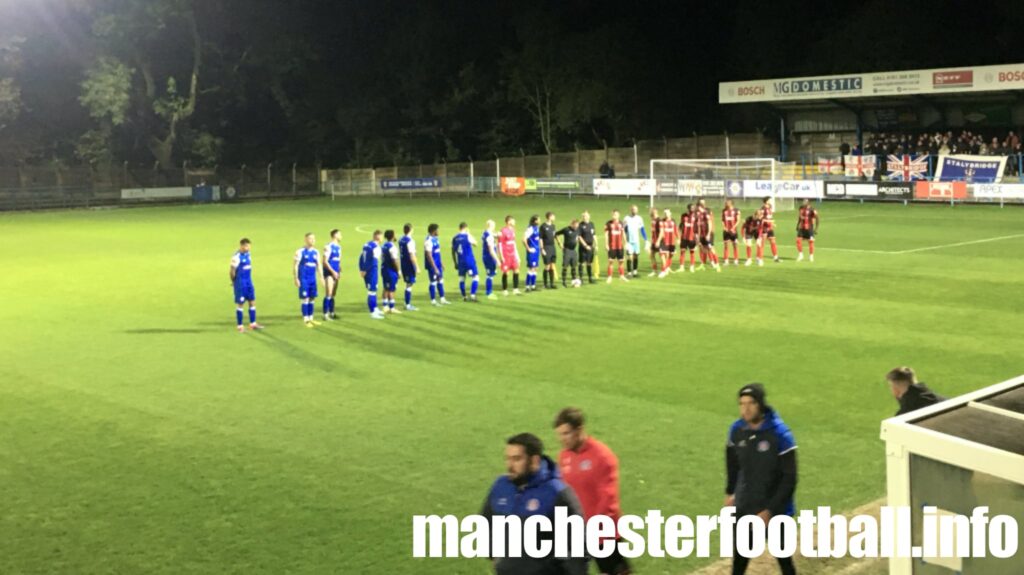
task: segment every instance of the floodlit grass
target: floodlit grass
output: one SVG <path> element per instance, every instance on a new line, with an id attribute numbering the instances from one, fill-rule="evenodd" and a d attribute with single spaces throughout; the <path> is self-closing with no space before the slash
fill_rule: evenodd
<path id="1" fill-rule="evenodd" d="M 591 430 L 619 455 L 624 512 L 714 513 L 722 501 L 726 431 L 736 414 L 735 394 L 742 383 L 760 380 L 801 446 L 798 505 L 850 509 L 884 495 L 884 448 L 878 437 L 879 421 L 896 410 L 881 376 L 894 365 L 910 364 L 941 393 L 954 395 L 1021 374 L 1023 211 L 1015 208 L 824 204 L 816 264 L 793 262 L 794 213 L 779 214 L 783 264 L 638 280 L 430 310 L 422 282 L 415 299 L 425 310 L 377 322 L 368 319 L 355 261 L 369 229 L 414 224 L 420 248 L 427 223 L 440 222 L 445 246 L 461 219 L 478 235 L 485 219 L 514 214 L 522 231 L 530 214 L 553 209 L 563 223 L 587 207 L 603 222 L 616 199 L 504 199 L 307 201 L 2 215 L 0 228 L 0 573 L 486 573 L 486 560 L 412 560 L 411 515 L 477 512 L 491 482 L 502 470 L 503 439 L 517 431 L 534 431 L 556 452 L 550 420 L 559 408 L 572 404 L 587 411 Z M 344 230 L 343 277 L 337 308 L 342 320 L 313 330 L 302 327 L 290 259 L 308 230 L 323 244 L 332 226 Z M 254 275 L 263 333 L 236 334 L 227 272 L 229 259 L 241 235 L 253 239 Z M 640 573 L 680 573 L 709 561 L 638 560 Z"/>

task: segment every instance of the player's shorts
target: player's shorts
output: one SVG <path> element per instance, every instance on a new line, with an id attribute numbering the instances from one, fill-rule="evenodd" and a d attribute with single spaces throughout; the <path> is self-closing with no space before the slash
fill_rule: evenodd
<path id="1" fill-rule="evenodd" d="M 767 231 L 762 234 L 764 237 L 773 238 L 775 237 L 775 233 L 773 229 Z"/>
<path id="2" fill-rule="evenodd" d="M 364 279 L 365 285 L 368 292 L 377 292 L 378 288 L 378 275 L 375 271 L 367 273 Z"/>
<path id="3" fill-rule="evenodd" d="M 653 254 L 658 253 L 660 250 L 660 246 L 657 245 L 652 242 L 650 246 L 650 253 Z"/>
<path id="4" fill-rule="evenodd" d="M 528 253 L 526 259 L 528 268 L 535 268 L 539 267 L 540 262 L 540 258 L 539 251 L 536 251 L 532 254 Z"/>
<path id="5" fill-rule="evenodd" d="M 432 268 L 428 266 L 427 271 L 429 283 L 435 283 L 442 280 L 443 276 L 443 268 L 438 266 L 436 271 Z"/>
<path id="6" fill-rule="evenodd" d="M 756 234 L 752 234 L 746 233 L 744 235 L 744 239 L 749 242 L 757 240 L 758 238 Z"/>
<path id="7" fill-rule="evenodd" d="M 556 246 L 553 245 L 549 246 L 544 246 L 543 250 L 544 254 L 543 257 L 543 262 L 545 265 L 557 263 L 557 251 Z"/>
<path id="8" fill-rule="evenodd" d="M 814 230 L 810 229 L 798 229 L 798 237 L 802 239 L 809 240 L 814 240 Z"/>
<path id="9" fill-rule="evenodd" d="M 641 252 L 640 243 L 637 241 L 630 241 L 626 243 L 626 253 L 630 255 L 639 255 Z"/>
<path id="10" fill-rule="evenodd" d="M 382 271 L 381 277 L 384 291 L 395 291 L 397 286 L 398 276 L 398 271 L 391 269 L 387 269 Z"/>
<path id="11" fill-rule="evenodd" d="M 659 248 L 659 252 L 673 254 L 675 251 L 675 244 L 662 244 Z"/>
<path id="12" fill-rule="evenodd" d="M 403 270 L 402 275 L 402 281 L 410 286 L 416 284 L 416 277 L 415 273 L 408 273 Z"/>
<path id="13" fill-rule="evenodd" d="M 579 261 L 577 251 L 574 249 L 563 249 L 563 266 L 568 267 L 573 267 L 578 265 Z"/>
<path id="14" fill-rule="evenodd" d="M 691 250 L 689 251 L 696 250 L 697 244 L 696 240 L 691 240 L 683 239 L 680 243 L 680 247 L 681 251 Z"/>
<path id="15" fill-rule="evenodd" d="M 298 292 L 300 299 L 310 299 L 318 297 L 318 282 L 315 280 L 300 280 L 300 284 Z"/>
<path id="16" fill-rule="evenodd" d="M 713 233 L 706 236 L 701 236 L 699 241 L 701 246 L 706 247 L 710 247 L 714 245 L 714 235 Z"/>
<path id="17" fill-rule="evenodd" d="M 736 242 L 738 238 L 738 234 L 735 232 L 723 231 L 723 242 Z"/>
<path id="18" fill-rule="evenodd" d="M 594 259 L 594 253 L 593 249 L 588 250 L 582 247 L 579 250 L 579 260 L 581 263 L 588 264 L 593 263 Z"/>
<path id="19" fill-rule="evenodd" d="M 478 268 L 475 261 L 466 263 L 460 262 L 459 267 L 459 276 L 475 276 L 479 275 Z"/>
<path id="20" fill-rule="evenodd" d="M 617 249 L 608 249 L 608 260 L 624 260 L 624 251 L 621 247 Z"/>
<path id="21" fill-rule="evenodd" d="M 250 302 L 255 301 L 255 291 L 252 283 L 245 284 L 235 284 L 233 287 L 235 303 L 240 304 L 247 301 Z"/>
<path id="22" fill-rule="evenodd" d="M 488 277 L 494 277 L 496 274 L 497 266 L 497 262 L 492 260 L 485 260 L 484 263 L 485 272 Z"/>
<path id="23" fill-rule="evenodd" d="M 334 279 L 334 273 L 340 273 L 340 269 L 335 269 L 330 266 L 323 266 L 323 275 L 325 279 Z"/>
<path id="24" fill-rule="evenodd" d="M 520 262 L 518 256 L 511 254 L 507 256 L 503 256 L 501 267 L 502 272 L 518 271 L 520 268 Z"/>

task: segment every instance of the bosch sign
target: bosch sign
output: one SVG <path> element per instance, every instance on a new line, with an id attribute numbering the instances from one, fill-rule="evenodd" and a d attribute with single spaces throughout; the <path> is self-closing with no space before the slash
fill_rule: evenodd
<path id="1" fill-rule="evenodd" d="M 756 86 L 744 86 L 740 87 L 736 90 L 737 96 L 759 96 L 765 94 L 765 90 L 764 86 L 754 85 Z"/>
<path id="2" fill-rule="evenodd" d="M 1024 82 L 1024 70 L 1012 70 L 1014 71 L 999 72 L 997 76 L 999 83 L 1016 82 Z"/>

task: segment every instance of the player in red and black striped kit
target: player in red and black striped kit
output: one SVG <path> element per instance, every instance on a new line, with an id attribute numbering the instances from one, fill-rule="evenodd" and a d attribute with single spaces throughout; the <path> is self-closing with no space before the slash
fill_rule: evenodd
<path id="1" fill-rule="evenodd" d="M 758 248 L 758 265 L 763 265 L 764 242 L 766 240 L 770 243 L 773 259 L 776 263 L 780 262 L 775 235 L 774 210 L 772 203 L 771 198 L 765 196 L 761 210 L 763 212 L 760 237 Z"/>
<path id="2" fill-rule="evenodd" d="M 607 222 L 604 229 L 605 233 L 605 242 L 608 260 L 607 277 L 606 283 L 611 283 L 612 279 L 613 264 L 617 263 L 618 267 L 619 278 L 623 281 L 629 281 L 624 272 L 624 267 L 625 226 L 620 220 L 620 213 L 617 209 L 612 212 L 612 219 Z"/>
<path id="3" fill-rule="evenodd" d="M 650 255 L 652 270 L 647 277 L 653 277 L 659 272 L 658 259 L 660 251 L 657 242 L 652 240 L 650 246 L 649 255 Z M 650 215 L 651 227 L 650 236 L 653 240 L 657 240 L 660 231 L 661 219 L 656 208 L 651 207 Z"/>
<path id="4" fill-rule="evenodd" d="M 741 214 L 740 210 L 735 208 L 731 199 L 727 199 L 721 214 L 721 218 L 723 226 L 724 264 L 728 266 L 729 260 L 729 247 L 732 246 L 733 250 L 733 265 L 738 265 L 739 254 L 738 247 L 738 233 L 740 224 Z"/>
<path id="5" fill-rule="evenodd" d="M 809 256 L 809 261 L 814 262 L 814 253 L 815 237 L 817 233 L 819 225 L 819 215 L 816 209 L 812 205 L 810 199 L 805 199 L 799 211 L 797 227 L 797 236 L 796 243 L 798 251 L 797 262 L 802 261 L 804 257 L 803 250 L 803 240 L 808 240 Z"/>
<path id="6" fill-rule="evenodd" d="M 656 243 L 659 248 L 660 255 L 662 259 L 662 268 L 657 277 L 662 278 L 672 271 L 671 269 L 673 257 L 678 239 L 678 228 L 673 218 L 669 209 L 664 209 L 664 216 L 659 225 L 657 239 Z"/>
<path id="7" fill-rule="evenodd" d="M 706 206 L 705 201 L 702 199 L 698 201 L 697 214 L 698 214 L 697 225 L 698 240 L 701 248 L 701 258 L 702 264 L 700 270 L 709 260 L 717 272 L 721 271 L 717 256 L 714 250 L 713 242 L 714 240 L 714 225 L 712 213 Z"/>
<path id="8" fill-rule="evenodd" d="M 685 271 L 685 252 L 689 251 L 690 269 L 691 273 L 695 271 L 695 258 L 694 254 L 697 244 L 697 215 L 693 204 L 688 204 L 686 213 L 682 215 L 679 223 L 680 231 L 680 271 Z"/>

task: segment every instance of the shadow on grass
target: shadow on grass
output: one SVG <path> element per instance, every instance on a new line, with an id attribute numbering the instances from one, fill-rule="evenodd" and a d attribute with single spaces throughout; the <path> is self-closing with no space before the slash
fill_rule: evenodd
<path id="1" fill-rule="evenodd" d="M 154 335 L 177 334 L 185 334 L 183 335 L 193 334 L 208 333 L 229 330 L 231 324 L 222 322 L 214 325 L 220 326 L 220 330 L 211 327 L 203 328 L 141 328 L 124 330 L 123 333 L 133 335 Z"/>

